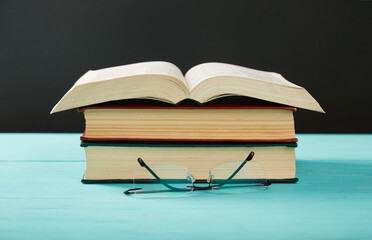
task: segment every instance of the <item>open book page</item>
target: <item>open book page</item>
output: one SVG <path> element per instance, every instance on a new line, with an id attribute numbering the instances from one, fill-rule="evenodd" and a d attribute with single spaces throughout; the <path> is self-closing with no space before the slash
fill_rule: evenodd
<path id="1" fill-rule="evenodd" d="M 289 87 L 293 87 L 302 88 L 288 81 L 279 74 L 278 73 L 262 71 L 248 68 L 230 64 L 220 63 L 203 63 L 205 64 L 200 64 L 192 68 L 187 72 L 185 76 L 188 86 L 190 90 L 206 79 L 219 76 L 228 76 L 246 78 L 263 81 L 270 82 L 276 84 L 284 85 Z"/>
<path id="2" fill-rule="evenodd" d="M 119 78 L 123 78 L 131 76 L 142 75 L 167 75 L 171 76 L 180 80 L 187 86 L 186 82 L 182 73 L 180 69 L 172 63 L 160 61 L 156 61 L 154 62 L 145 62 L 126 65 L 107 68 L 92 71 L 89 71 L 85 74 L 76 82 L 74 86 L 89 83 L 100 81 L 109 80 Z"/>
<path id="3" fill-rule="evenodd" d="M 266 72 L 224 63 L 204 63 L 194 67 L 187 72 L 185 78 L 188 84 L 191 98 L 202 103 L 210 101 L 217 98 L 233 95 L 245 96 L 272 102 L 321 112 L 325 112 L 317 102 L 305 89 L 288 81 L 279 74 L 271 72 Z"/>
<path id="4" fill-rule="evenodd" d="M 102 69 L 93 71 L 89 71 L 80 78 L 74 85 L 62 98 L 51 111 L 52 113 L 69 109 L 79 107 L 111 101 L 135 98 L 150 99 L 155 99 L 175 104 L 189 96 L 187 84 L 179 68 L 173 64 L 166 62 L 144 62 L 140 63 Z"/>

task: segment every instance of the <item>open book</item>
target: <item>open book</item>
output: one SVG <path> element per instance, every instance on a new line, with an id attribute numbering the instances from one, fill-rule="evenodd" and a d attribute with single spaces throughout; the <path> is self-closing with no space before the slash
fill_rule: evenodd
<path id="1" fill-rule="evenodd" d="M 261 71 L 229 64 L 221 63 L 206 63 L 198 65 L 190 69 L 184 77 L 179 68 L 171 63 L 157 61 L 159 62 L 146 62 L 89 71 L 82 76 L 54 107 L 50 113 L 53 113 L 69 109 L 91 105 L 110 101 L 128 99 L 139 98 L 154 99 L 175 104 L 185 99 L 192 99 L 200 103 L 204 103 L 220 97 L 237 95 L 250 97 L 295 107 L 324 112 L 320 105 L 316 101 L 305 89 L 290 82 L 277 73 Z"/>

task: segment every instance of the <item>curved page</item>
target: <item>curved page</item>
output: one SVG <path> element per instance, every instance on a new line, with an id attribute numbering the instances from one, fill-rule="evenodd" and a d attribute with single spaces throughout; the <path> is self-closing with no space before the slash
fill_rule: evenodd
<path id="1" fill-rule="evenodd" d="M 176 103 L 184 99 L 189 95 L 186 83 L 181 71 L 173 64 L 166 62 L 146 62 L 140 63 L 89 71 L 81 77 L 56 105 L 51 112 L 52 113 L 74 108 L 110 101 L 135 98 L 152 98 L 172 103 Z"/>
<path id="2" fill-rule="evenodd" d="M 221 63 L 206 63 L 195 66 L 186 73 L 185 78 L 188 84 L 192 98 L 202 103 L 221 97 L 231 95 L 238 95 L 250 97 L 301 108 L 322 112 L 324 111 L 315 99 L 303 88 L 288 81 L 278 73 L 261 71 L 229 64 Z"/>

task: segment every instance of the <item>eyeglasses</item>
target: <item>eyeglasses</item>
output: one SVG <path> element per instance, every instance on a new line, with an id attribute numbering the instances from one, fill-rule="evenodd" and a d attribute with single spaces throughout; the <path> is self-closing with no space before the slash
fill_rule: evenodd
<path id="1" fill-rule="evenodd" d="M 180 165 L 170 164 L 160 164 L 148 165 L 140 158 L 137 159 L 140 166 L 133 174 L 133 187 L 123 193 L 127 195 L 166 196 L 183 194 L 201 190 L 213 190 L 217 192 L 234 193 L 254 192 L 264 190 L 270 185 L 267 181 L 263 167 L 258 163 L 251 161 L 254 156 L 253 150 L 244 161 L 229 162 L 218 165 L 210 172 L 205 180 L 196 180 L 186 167 Z M 200 163 L 200 168 L 203 169 L 203 163 Z M 195 174 L 201 175 L 197 171 Z M 167 193 L 165 195 L 160 193 Z"/>

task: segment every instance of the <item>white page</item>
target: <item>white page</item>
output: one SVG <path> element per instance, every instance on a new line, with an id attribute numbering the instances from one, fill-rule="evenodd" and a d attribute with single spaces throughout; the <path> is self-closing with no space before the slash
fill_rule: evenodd
<path id="1" fill-rule="evenodd" d="M 112 79 L 121 78 L 138 75 L 168 75 L 176 78 L 182 81 L 187 85 L 183 75 L 180 69 L 172 63 L 160 61 L 156 61 L 152 62 L 145 62 L 126 65 L 107 68 L 92 71 L 94 70 L 89 71 L 80 78 L 74 85 L 79 85 L 83 84 Z"/>
<path id="2" fill-rule="evenodd" d="M 217 63 L 208 63 L 200 64 L 192 68 L 187 72 L 185 76 L 188 86 L 190 90 L 193 88 L 205 79 L 218 76 L 230 76 L 246 78 L 264 81 L 287 86 L 292 87 L 301 88 L 301 87 L 290 82 L 283 77 L 278 73 L 262 71 L 225 63 Z"/>

